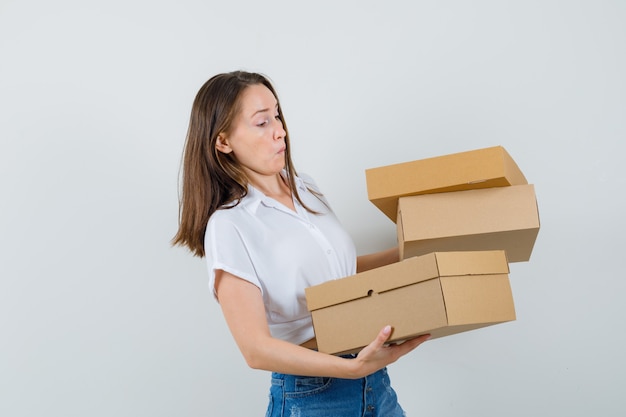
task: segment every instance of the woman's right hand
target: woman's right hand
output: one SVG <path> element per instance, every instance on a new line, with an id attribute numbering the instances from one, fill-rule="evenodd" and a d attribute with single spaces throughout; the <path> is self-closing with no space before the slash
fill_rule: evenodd
<path id="1" fill-rule="evenodd" d="M 356 358 L 352 360 L 354 366 L 355 378 L 363 377 L 375 372 L 396 361 L 401 357 L 409 353 L 431 337 L 428 333 L 405 341 L 400 344 L 393 344 L 385 345 L 391 334 L 391 326 L 385 326 L 371 343 L 360 351 Z"/>

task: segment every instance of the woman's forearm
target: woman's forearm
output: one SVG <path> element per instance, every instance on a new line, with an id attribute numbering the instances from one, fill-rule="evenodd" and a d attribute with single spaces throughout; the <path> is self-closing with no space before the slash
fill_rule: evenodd
<path id="1" fill-rule="evenodd" d="M 244 355 L 248 364 L 251 368 L 289 374 L 313 376 L 321 376 L 352 379 L 367 375 L 359 372 L 354 361 L 347 359 L 322 353 L 277 339 L 269 337 L 247 350 Z"/>
<path id="2" fill-rule="evenodd" d="M 397 246 L 383 251 L 357 257 L 357 272 L 362 272 L 379 267 L 391 264 L 399 261 L 399 250 Z"/>
<path id="3" fill-rule="evenodd" d="M 401 344 L 385 346 L 391 331 L 391 327 L 387 326 L 378 333 L 374 340 L 360 352 L 355 359 L 347 359 L 310 350 L 278 339 L 266 338 L 264 343 L 256 343 L 244 356 L 252 368 L 265 370 L 288 374 L 342 378 L 347 379 L 353 379 L 365 377 L 394 362 L 402 356 L 408 353 L 430 338 L 428 334 L 407 341 Z"/>

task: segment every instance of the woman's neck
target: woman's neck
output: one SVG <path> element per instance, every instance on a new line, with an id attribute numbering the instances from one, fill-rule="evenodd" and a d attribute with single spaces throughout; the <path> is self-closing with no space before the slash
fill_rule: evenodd
<path id="1" fill-rule="evenodd" d="M 278 201 L 293 210 L 295 210 L 295 207 L 293 203 L 292 193 L 288 184 L 280 174 L 276 174 L 275 176 L 269 176 L 265 177 L 257 176 L 250 178 L 250 184 L 260 191 L 265 195 Z"/>

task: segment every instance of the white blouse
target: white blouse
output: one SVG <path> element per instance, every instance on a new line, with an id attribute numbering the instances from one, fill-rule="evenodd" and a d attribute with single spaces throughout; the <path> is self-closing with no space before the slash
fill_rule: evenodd
<path id="1" fill-rule="evenodd" d="M 210 278 L 210 287 L 215 295 L 215 270 L 223 270 L 252 283 L 261 290 L 270 331 L 273 337 L 300 344 L 314 337 L 311 316 L 307 309 L 304 288 L 356 273 L 356 250 L 353 242 L 330 208 L 308 190 L 307 186 L 319 192 L 313 180 L 302 175 L 295 179 L 301 199 L 308 207 L 321 214 L 307 212 L 294 198 L 295 212 L 250 185 L 248 195 L 236 206 L 218 210 L 212 215 L 208 223 L 205 236 L 205 249 Z"/>

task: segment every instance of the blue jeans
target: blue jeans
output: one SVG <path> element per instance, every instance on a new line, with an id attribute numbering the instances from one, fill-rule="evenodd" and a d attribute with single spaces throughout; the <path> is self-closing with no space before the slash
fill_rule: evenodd
<path id="1" fill-rule="evenodd" d="M 269 402 L 266 417 L 401 417 L 406 415 L 398 403 L 396 394 L 391 385 L 386 368 L 364 378 L 354 380 L 322 377 L 308 377 L 276 373 L 272 373 L 272 384 L 270 390 Z"/>

